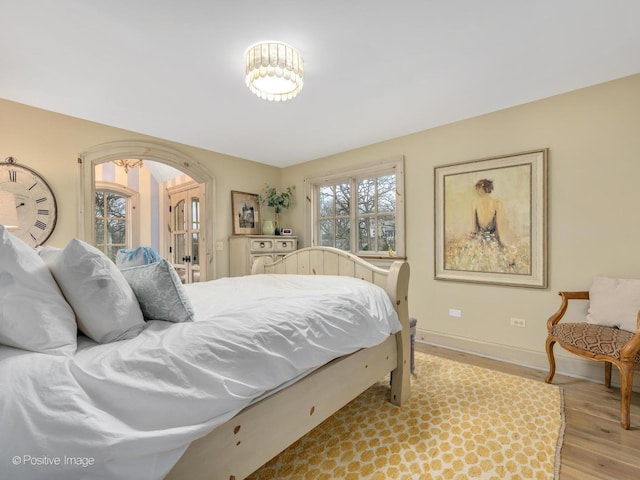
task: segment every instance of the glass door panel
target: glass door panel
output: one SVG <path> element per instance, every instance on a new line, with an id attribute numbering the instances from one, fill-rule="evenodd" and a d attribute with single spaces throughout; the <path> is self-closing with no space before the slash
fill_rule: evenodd
<path id="1" fill-rule="evenodd" d="M 170 194 L 170 203 L 172 207 L 172 227 L 173 225 L 171 252 L 172 262 L 183 283 L 191 283 L 200 281 L 201 275 L 202 239 L 200 229 L 201 224 L 202 206 L 199 195 L 200 186 Z"/>

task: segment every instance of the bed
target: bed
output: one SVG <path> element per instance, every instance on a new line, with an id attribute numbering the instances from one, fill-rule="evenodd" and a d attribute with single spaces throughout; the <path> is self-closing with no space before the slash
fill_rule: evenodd
<path id="1" fill-rule="evenodd" d="M 0 227 L 0 301 L 0 423 L 0 478 L 37 478 L 242 479 L 351 400 L 384 375 L 392 371 L 390 401 L 400 406 L 409 396 L 409 323 L 407 311 L 408 264 L 395 262 L 387 272 L 342 251 L 325 248 L 302 249 L 269 266 L 257 260 L 252 276 L 182 286 L 166 261 L 118 272 L 82 242 L 72 241 L 63 251 L 39 252 L 45 263 L 25 246 L 19 245 Z M 134 294 L 135 305 L 121 300 L 100 303 L 116 277 Z M 177 315 L 167 287 L 158 290 L 159 279 L 172 277 L 181 302 L 180 319 L 161 317 L 162 311 Z M 82 266 L 68 272 L 60 271 L 63 257 Z M 89 251 L 91 261 L 79 260 Z"/>
<path id="2" fill-rule="evenodd" d="M 386 374 L 391 372 L 390 401 L 400 407 L 410 396 L 410 338 L 408 304 L 409 264 L 402 261 L 394 262 L 389 270 L 381 269 L 349 253 L 328 247 L 311 247 L 301 249 L 274 263 L 266 264 L 265 258 L 258 258 L 251 269 L 253 274 L 335 275 L 359 278 L 379 286 L 385 290 L 395 308 L 402 327 L 400 331 L 380 344 L 334 360 L 287 388 L 249 407 L 205 436 L 193 442 L 166 478 L 171 480 L 190 479 L 221 479 L 238 480 L 247 476 L 341 408 Z"/>

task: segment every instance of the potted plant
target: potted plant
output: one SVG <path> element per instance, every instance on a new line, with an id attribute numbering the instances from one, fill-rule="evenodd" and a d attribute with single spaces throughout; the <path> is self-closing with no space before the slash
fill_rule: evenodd
<path id="1" fill-rule="evenodd" d="M 266 184 L 263 192 L 260 196 L 260 202 L 274 208 L 275 216 L 275 235 L 280 235 L 279 215 L 281 211 L 290 207 L 295 187 L 287 187 L 283 190 L 279 190 Z"/>

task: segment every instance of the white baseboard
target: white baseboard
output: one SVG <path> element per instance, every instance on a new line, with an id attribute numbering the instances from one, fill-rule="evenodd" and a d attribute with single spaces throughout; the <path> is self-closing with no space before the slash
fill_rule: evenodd
<path id="1" fill-rule="evenodd" d="M 548 362 L 545 350 L 535 351 L 473 339 L 445 334 L 417 328 L 415 342 L 442 347 L 536 369 L 548 372 Z M 573 355 L 556 345 L 554 351 L 556 362 L 556 374 L 560 374 L 589 380 L 600 384 L 604 384 L 604 367 L 602 362 L 589 361 Z M 634 377 L 634 391 L 640 391 L 640 372 L 635 372 Z M 612 371 L 612 385 L 619 386 L 618 370 L 614 367 Z"/>

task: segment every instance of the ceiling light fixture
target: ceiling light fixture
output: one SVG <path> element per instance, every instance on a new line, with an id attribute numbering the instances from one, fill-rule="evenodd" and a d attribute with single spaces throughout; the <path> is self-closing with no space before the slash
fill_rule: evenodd
<path id="1" fill-rule="evenodd" d="M 117 166 L 124 168 L 125 173 L 128 173 L 129 168 L 143 167 L 143 160 L 141 159 L 117 159 L 119 160 L 114 160 L 113 163 Z"/>
<path id="2" fill-rule="evenodd" d="M 248 48 L 245 54 L 245 66 L 246 84 L 252 92 L 261 98 L 271 101 L 284 101 L 292 99 L 299 93 L 303 86 L 303 60 L 301 54 L 294 48 L 284 43 L 273 41 L 266 41 L 257 43 Z"/>

